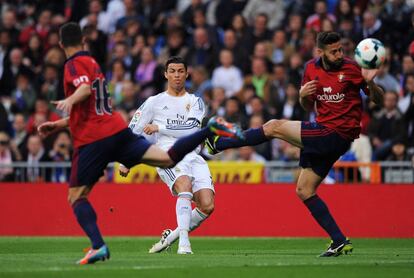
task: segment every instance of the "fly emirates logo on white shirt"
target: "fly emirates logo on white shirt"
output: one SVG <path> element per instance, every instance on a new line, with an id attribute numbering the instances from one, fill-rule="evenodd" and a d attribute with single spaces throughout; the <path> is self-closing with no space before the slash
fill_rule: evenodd
<path id="1" fill-rule="evenodd" d="M 332 88 L 330 87 L 323 87 L 323 94 L 317 96 L 317 98 L 319 101 L 323 101 L 329 103 L 337 103 L 341 102 L 345 98 L 345 94 L 341 93 L 332 93 Z"/>

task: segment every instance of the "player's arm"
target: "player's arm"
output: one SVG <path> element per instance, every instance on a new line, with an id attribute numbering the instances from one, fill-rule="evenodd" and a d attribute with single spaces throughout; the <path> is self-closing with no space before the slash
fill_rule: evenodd
<path id="1" fill-rule="evenodd" d="M 179 138 L 193 133 L 200 129 L 202 120 L 204 117 L 206 112 L 204 102 L 198 97 L 196 97 L 190 108 L 187 120 L 184 124 L 162 125 L 158 126 L 158 132 L 161 134 L 168 135 L 177 138 Z"/>
<path id="2" fill-rule="evenodd" d="M 68 114 L 70 114 L 71 110 L 73 106 L 74 105 L 83 101 L 88 98 L 91 94 L 91 92 L 90 85 L 85 83 L 80 85 L 72 95 L 63 100 L 56 101 L 52 101 L 52 103 L 56 105 L 56 108 Z"/>
<path id="3" fill-rule="evenodd" d="M 51 122 L 51 121 L 46 122 L 42 124 L 38 127 L 38 132 L 41 137 L 44 138 L 50 135 L 51 134 L 68 127 L 69 125 L 69 117 L 65 117 L 65 118 L 55 121 Z"/>
<path id="4" fill-rule="evenodd" d="M 312 111 L 314 108 L 314 100 L 312 97 L 313 94 L 316 93 L 318 81 L 316 80 L 312 80 L 307 82 L 302 86 L 301 87 L 299 93 L 299 101 L 301 105 L 304 109 L 306 111 Z"/>
<path id="5" fill-rule="evenodd" d="M 152 108 L 153 99 L 154 98 L 150 97 L 138 108 L 134 114 L 132 119 L 129 124 L 129 128 L 136 134 L 140 134 L 145 133 L 144 129 L 147 125 L 151 123 L 153 119 L 153 106 Z"/>
<path id="6" fill-rule="evenodd" d="M 361 68 L 361 73 L 366 83 L 369 90 L 369 97 L 371 101 L 378 105 L 382 104 L 383 98 L 384 93 L 382 89 L 378 85 L 377 86 L 373 80 L 375 77 L 378 71 L 378 69 L 367 69 Z"/>

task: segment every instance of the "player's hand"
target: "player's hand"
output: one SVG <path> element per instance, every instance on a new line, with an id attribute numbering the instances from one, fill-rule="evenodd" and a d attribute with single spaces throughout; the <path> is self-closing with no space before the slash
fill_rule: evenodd
<path id="1" fill-rule="evenodd" d="M 70 115 L 71 110 L 73 105 L 70 99 L 66 99 L 62 100 L 56 101 L 51 101 L 52 104 L 55 104 L 57 109 L 62 111 L 68 115 Z"/>
<path id="2" fill-rule="evenodd" d="M 378 70 L 379 69 L 369 69 L 361 68 L 361 73 L 364 79 L 367 83 L 373 80 L 377 74 Z"/>
<path id="3" fill-rule="evenodd" d="M 130 171 L 128 168 L 121 164 L 119 166 L 119 174 L 123 177 L 127 177 Z"/>
<path id="4" fill-rule="evenodd" d="M 159 125 L 153 124 L 148 124 L 143 128 L 143 132 L 148 135 L 151 135 L 159 131 L 158 126 Z"/>
<path id="5" fill-rule="evenodd" d="M 39 134 L 42 138 L 45 138 L 56 131 L 58 128 L 58 127 L 55 122 L 51 122 L 50 121 L 40 124 L 37 129 Z"/>
<path id="6" fill-rule="evenodd" d="M 318 80 L 312 80 L 306 83 L 301 87 L 299 92 L 300 98 L 305 98 L 312 94 L 316 93 L 317 87 L 317 86 L 319 82 Z"/>

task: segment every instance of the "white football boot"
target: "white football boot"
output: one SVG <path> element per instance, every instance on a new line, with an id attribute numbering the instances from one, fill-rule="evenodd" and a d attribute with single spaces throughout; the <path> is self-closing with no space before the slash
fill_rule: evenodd
<path id="1" fill-rule="evenodd" d="M 159 241 L 152 246 L 149 250 L 149 253 L 159 253 L 163 251 L 168 249 L 170 246 L 166 239 L 168 236 L 172 231 L 171 229 L 167 229 L 162 232 L 162 233 L 160 241 Z"/>

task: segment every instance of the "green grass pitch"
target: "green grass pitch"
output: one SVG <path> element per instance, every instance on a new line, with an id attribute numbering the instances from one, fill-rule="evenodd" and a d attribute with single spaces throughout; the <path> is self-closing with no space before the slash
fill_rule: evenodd
<path id="1" fill-rule="evenodd" d="M 192 244 L 194 255 L 181 256 L 176 254 L 176 244 L 169 253 L 148 254 L 147 250 L 157 240 L 153 238 L 131 237 L 111 237 L 105 238 L 111 250 L 111 260 L 93 265 L 79 266 L 73 263 L 82 256 L 82 249 L 88 245 L 87 239 L 79 237 L 0 237 L 0 277 L 108 277 L 120 278 L 127 277 L 192 277 L 196 278 L 241 277 L 299 277 L 303 278 L 322 277 L 399 277 L 414 277 L 414 239 L 353 239 L 354 251 L 352 255 L 342 256 L 335 258 L 317 258 L 318 254 L 325 248 L 327 240 L 318 238 L 212 238 L 192 237 Z"/>

